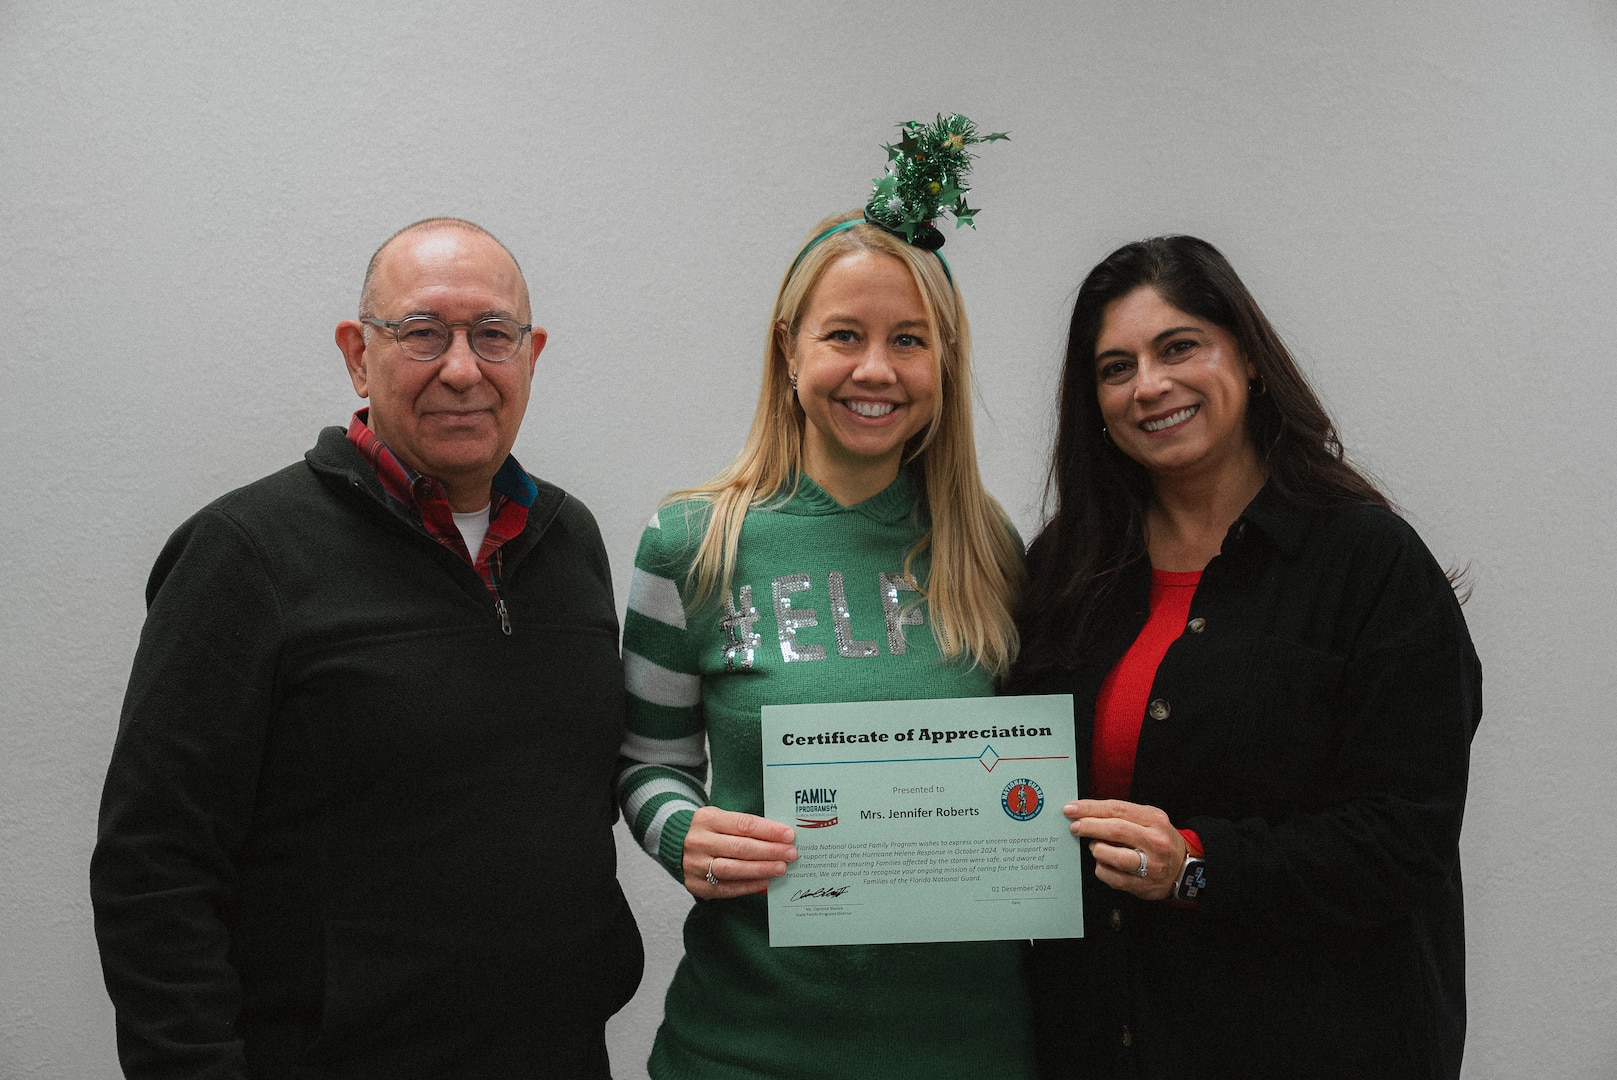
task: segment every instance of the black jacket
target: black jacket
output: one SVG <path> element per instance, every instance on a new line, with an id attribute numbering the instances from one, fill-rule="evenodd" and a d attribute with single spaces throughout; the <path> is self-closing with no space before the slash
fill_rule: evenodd
<path id="1" fill-rule="evenodd" d="M 1162 808 L 1177 827 L 1196 830 L 1206 849 L 1207 889 L 1194 910 L 1139 901 L 1099 883 L 1085 855 L 1085 939 L 1034 943 L 1029 969 L 1044 1075 L 1051 1077 L 1458 1077 L 1464 1036 L 1464 938 L 1458 849 L 1471 738 L 1480 717 L 1480 668 L 1453 590 L 1417 535 L 1393 513 L 1360 504 L 1318 510 L 1296 506 L 1265 488 L 1233 527 L 1195 592 L 1189 624 L 1157 670 L 1150 698 L 1167 706 L 1166 719 L 1144 719 L 1129 800 Z M 1141 561 L 1098 623 L 1098 642 L 1083 666 L 1034 678 L 1026 693 L 1074 693 L 1080 790 L 1087 782 L 1094 704 L 1101 682 L 1145 624 L 1150 568 Z"/>
<path id="2" fill-rule="evenodd" d="M 219 499 L 179 528 L 160 555 L 148 587 L 148 611 L 106 783 L 91 881 L 104 973 L 117 1013 L 120 1055 L 129 1077 L 382 1078 L 604 1075 L 603 1023 L 632 996 L 641 972 L 641 941 L 616 879 L 610 776 L 621 737 L 624 701 L 609 569 L 594 521 L 579 502 L 542 481 L 524 532 L 504 547 L 503 588 L 512 630 L 507 637 L 479 574 L 389 505 L 373 472 L 338 428 L 328 428 L 305 461 Z"/>

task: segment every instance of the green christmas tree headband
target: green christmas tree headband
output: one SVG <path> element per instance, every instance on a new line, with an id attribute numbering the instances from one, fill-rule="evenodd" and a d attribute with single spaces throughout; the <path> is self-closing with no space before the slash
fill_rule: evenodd
<path id="1" fill-rule="evenodd" d="M 965 182 L 974 156 L 965 147 L 1009 138 L 1008 133 L 979 134 L 972 121 L 958 113 L 941 116 L 931 125 L 912 120 L 901 124 L 902 137 L 898 143 L 883 145 L 889 157 L 884 175 L 873 180 L 874 189 L 861 217 L 831 227 L 808 242 L 793 262 L 792 273 L 815 246 L 830 236 L 864 222 L 877 226 L 924 250 L 938 253 L 946 239 L 933 223 L 946 213 L 954 215 L 957 230 L 962 224 L 975 228 L 974 217 L 979 211 L 968 206 L 965 195 L 969 188 Z M 939 252 L 938 257 L 948 278 L 953 281 L 948 265 Z"/>

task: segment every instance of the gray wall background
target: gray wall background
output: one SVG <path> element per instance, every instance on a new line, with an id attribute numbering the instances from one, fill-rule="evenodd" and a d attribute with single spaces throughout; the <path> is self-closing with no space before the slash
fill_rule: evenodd
<path id="1" fill-rule="evenodd" d="M 1463 846 L 1469 896 L 1470 1078 L 1617 1075 L 1617 892 L 1611 885 L 1613 647 L 1613 294 L 1617 292 L 1617 9 L 1607 0 L 1368 2 L 1336 7 L 1239 0 L 1144 4 L 1030 3 L 425 3 L 0 2 L 0 453 L 4 487 L 0 598 L 0 1078 L 113 1078 L 112 1014 L 101 984 L 85 881 L 99 791 L 140 621 L 144 578 L 167 532 L 208 499 L 288 463 L 356 406 L 331 331 L 355 307 L 364 260 L 395 226 L 441 212 L 489 226 L 520 255 L 550 338 L 517 454 L 531 468 L 581 495 L 599 515 L 623 597 L 639 527 L 663 492 L 710 475 L 737 449 L 751 412 L 772 291 L 806 231 L 821 215 L 860 204 L 898 121 L 957 109 L 1014 139 L 985 148 L 975 177 L 980 229 L 952 236 L 948 250 L 975 326 L 984 473 L 1027 535 L 1035 532 L 1066 307 L 1083 272 L 1118 243 L 1165 231 L 1194 232 L 1223 247 L 1300 356 L 1359 460 L 1386 484 L 1442 560 L 1471 566 L 1477 591 L 1466 609 L 1488 677 Z M 610 1029 L 620 1076 L 641 1076 L 688 901 L 667 876 L 624 841 L 621 870 L 647 939 L 651 965 L 639 996 Z"/>

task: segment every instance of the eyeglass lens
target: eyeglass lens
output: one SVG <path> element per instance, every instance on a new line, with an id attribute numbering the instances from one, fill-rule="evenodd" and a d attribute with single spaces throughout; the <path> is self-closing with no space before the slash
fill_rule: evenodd
<path id="1" fill-rule="evenodd" d="M 395 333 L 400 347 L 411 358 L 424 361 L 436 359 L 450 347 L 453 331 L 444 321 L 430 316 L 413 316 L 400 321 Z M 513 356 L 519 347 L 523 331 L 520 324 L 505 318 L 489 318 L 467 325 L 468 341 L 473 351 L 485 361 L 502 362 Z"/>

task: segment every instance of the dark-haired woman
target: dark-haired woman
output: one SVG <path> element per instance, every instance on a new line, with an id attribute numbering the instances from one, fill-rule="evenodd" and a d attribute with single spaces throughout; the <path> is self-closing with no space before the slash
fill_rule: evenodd
<path id="1" fill-rule="evenodd" d="M 1086 850 L 1084 939 L 1034 944 L 1030 968 L 1043 1075 L 1055 1077 L 1458 1077 L 1464 1034 L 1464 946 L 1458 849 L 1472 735 L 1480 716 L 1480 668 L 1449 579 L 1374 485 L 1345 461 L 1334 427 L 1262 312 L 1221 253 L 1201 240 L 1177 235 L 1124 246 L 1097 266 L 1082 283 L 1071 322 L 1051 483 L 1056 513 L 1030 549 L 1030 582 L 1018 617 L 1023 646 L 1013 683 L 1018 692 L 1074 694 L 1082 799 L 1064 808 Z"/>

